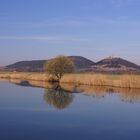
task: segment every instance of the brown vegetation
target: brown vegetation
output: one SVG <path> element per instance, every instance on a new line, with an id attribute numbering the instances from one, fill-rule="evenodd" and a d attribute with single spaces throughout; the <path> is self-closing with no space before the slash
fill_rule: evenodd
<path id="1" fill-rule="evenodd" d="M 99 86 L 108 86 L 124 88 L 140 88 L 140 75 L 117 75 L 101 74 L 68 74 L 70 75 L 65 75 L 61 80 L 62 83 L 74 83 L 78 85 L 82 85 Z"/>
<path id="2" fill-rule="evenodd" d="M 60 83 L 71 83 L 77 85 L 81 85 L 98 86 L 109 86 L 113 87 L 128 88 L 136 88 L 140 89 L 140 75 L 118 75 L 100 74 L 90 74 L 86 73 L 88 74 L 68 74 L 64 75 L 60 81 Z M 44 73 L 23 73 L 17 72 L 13 73 L 3 72 L 4 73 L 0 73 L 0 78 L 9 79 L 18 79 L 25 80 L 42 81 L 51 81 L 53 79 L 54 81 L 54 78 L 51 77 L 51 80 L 49 75 Z"/>

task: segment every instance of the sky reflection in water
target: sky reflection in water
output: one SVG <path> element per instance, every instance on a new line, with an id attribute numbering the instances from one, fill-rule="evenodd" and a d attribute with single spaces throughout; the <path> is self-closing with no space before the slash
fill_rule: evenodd
<path id="1" fill-rule="evenodd" d="M 0 82 L 0 125 L 0 139 L 4 140 L 15 139 L 25 140 L 32 139 L 38 140 L 39 139 L 62 139 L 60 140 L 67 139 L 80 139 L 95 139 L 99 140 L 106 139 L 111 139 L 115 140 L 120 139 L 139 139 L 140 137 L 139 130 L 140 132 L 140 111 L 140 90 L 120 89 L 116 88 L 104 87 L 77 86 L 65 84 L 61 85 L 61 87 L 57 85 L 47 84 L 42 82 L 32 81 L 29 82 L 25 81 L 12 80 L 13 84 L 6 82 L 7 81 Z M 45 89 L 38 87 L 46 87 Z"/>

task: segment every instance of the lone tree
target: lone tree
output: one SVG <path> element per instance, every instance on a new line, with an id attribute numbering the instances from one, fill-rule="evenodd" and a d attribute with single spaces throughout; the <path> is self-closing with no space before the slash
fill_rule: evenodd
<path id="1" fill-rule="evenodd" d="M 73 61 L 69 58 L 65 56 L 59 56 L 50 60 L 45 64 L 45 69 L 47 73 L 48 71 L 48 73 L 53 75 L 56 76 L 56 77 L 58 81 L 59 82 L 62 77 L 65 73 L 70 73 L 74 71 L 74 65 Z"/>

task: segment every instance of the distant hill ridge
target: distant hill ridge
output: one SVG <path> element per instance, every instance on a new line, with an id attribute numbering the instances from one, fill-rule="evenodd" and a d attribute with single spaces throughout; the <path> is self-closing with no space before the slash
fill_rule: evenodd
<path id="1" fill-rule="evenodd" d="M 19 71 L 43 71 L 44 64 L 49 60 L 33 60 L 31 61 L 23 61 L 17 62 L 13 64 L 9 65 L 5 67 L 6 70 Z M 75 69 L 78 71 L 82 69 L 90 68 L 91 66 L 95 64 L 94 62 L 86 58 L 79 56 L 67 56 L 74 62 L 75 66 Z"/>
<path id="2" fill-rule="evenodd" d="M 122 65 L 128 67 L 139 68 L 139 66 L 133 63 L 118 57 L 119 58 L 115 57 L 109 57 L 107 58 L 102 60 L 96 63 L 96 65 L 106 65 L 108 67 L 116 67 L 116 68 L 121 66 Z"/>
<path id="3" fill-rule="evenodd" d="M 80 56 L 67 56 L 74 62 L 76 70 L 77 71 L 105 71 L 110 72 L 114 71 L 117 72 L 122 71 L 126 72 L 133 71 L 140 71 L 140 66 L 137 65 L 124 59 L 115 57 L 109 57 L 102 60 L 96 63 L 84 57 Z M 43 69 L 44 63 L 48 61 L 49 60 L 33 60 L 31 61 L 23 61 L 17 62 L 13 64 L 9 65 L 5 67 L 5 70 L 10 71 L 21 71 L 32 72 L 43 71 Z"/>
<path id="4" fill-rule="evenodd" d="M 137 65 L 131 62 L 121 58 L 117 57 L 110 57 L 106 58 L 98 62 L 93 66 L 92 67 L 93 70 L 96 71 L 107 71 L 122 72 L 120 71 L 125 72 L 136 71 L 140 71 L 140 66 Z"/>

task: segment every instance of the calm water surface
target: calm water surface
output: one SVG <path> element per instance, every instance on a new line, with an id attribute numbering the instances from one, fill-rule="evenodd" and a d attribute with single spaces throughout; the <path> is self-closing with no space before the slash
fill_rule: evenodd
<path id="1" fill-rule="evenodd" d="M 80 87 L 72 87 L 68 85 L 64 85 L 63 87 L 48 88 L 48 89 L 33 87 L 28 86 L 28 84 L 24 83 L 26 86 L 16 85 L 5 81 L 1 81 L 0 84 L 0 140 L 66 140 L 130 140 L 140 140 L 140 90 L 119 89 L 105 88 L 94 88 L 82 86 Z"/>

